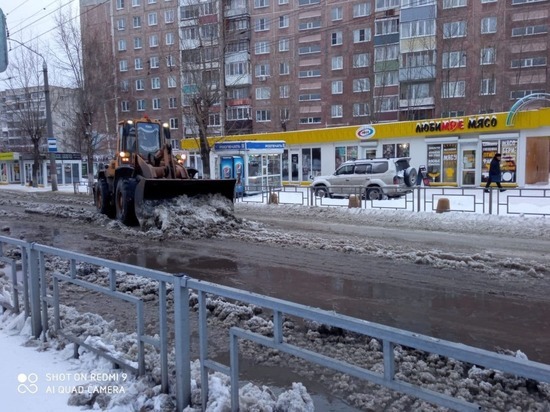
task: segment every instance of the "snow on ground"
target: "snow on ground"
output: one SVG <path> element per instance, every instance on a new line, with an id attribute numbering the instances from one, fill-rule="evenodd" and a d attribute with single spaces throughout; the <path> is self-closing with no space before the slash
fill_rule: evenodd
<path id="1" fill-rule="evenodd" d="M 113 371 L 107 363 L 84 351 L 79 360 L 71 359 L 72 348 L 53 335 L 46 343 L 30 341 L 24 349 L 19 343 L 28 341 L 28 327 L 19 316 L 4 311 L 0 319 L 0 352 L 18 354 L 2 357 L 3 396 L 0 402 L 11 410 L 25 400 L 18 386 L 39 377 L 41 391 L 25 410 L 29 412 L 43 412 L 51 404 L 55 411 L 71 411 L 75 408 L 54 404 L 64 398 L 47 392 L 47 374 L 54 372 L 90 377 L 94 371 L 117 374 L 105 386 L 124 388 L 124 393 L 105 395 L 92 393 L 98 381 L 72 382 L 81 392 L 70 396 L 70 403 L 81 408 L 101 409 L 117 412 L 136 410 L 173 411 L 173 398 L 160 394 L 158 376 L 140 380 L 127 377 L 121 382 L 120 370 Z M 488 410 L 520 410 L 543 411 L 550 409 L 550 385 L 530 382 L 490 370 L 484 370 L 452 360 L 397 348 L 398 378 L 477 402 Z M 472 231 L 512 236 L 520 231 L 525 237 L 550 239 L 550 218 L 523 215 L 505 216 L 451 212 L 441 214 L 395 210 L 369 210 L 341 208 L 317 208 L 293 205 L 269 205 L 237 203 L 234 209 L 292 216 L 296 219 L 314 216 L 320 221 L 329 220 L 334 222 L 387 225 L 392 227 L 468 233 Z M 273 231 L 254 221 L 235 218 L 230 205 L 214 197 L 199 209 L 183 197 L 173 201 L 170 207 L 155 209 L 145 230 L 152 238 L 168 238 L 186 233 L 190 236 L 205 237 L 227 236 L 255 242 L 290 243 L 296 246 L 331 248 L 352 253 L 387 253 L 383 245 L 352 243 L 312 237 L 307 239 L 288 233 Z M 290 334 L 292 342 L 319 352 L 345 347 L 345 356 L 360 365 L 379 372 L 383 366 L 379 341 L 328 330 L 320 325 L 305 325 L 303 329 L 287 321 L 285 335 Z M 337 394 L 355 407 L 364 410 L 436 410 L 427 404 L 381 388 L 358 383 L 341 374 L 330 376 L 312 370 L 304 372 L 334 388 Z M 135 353 L 135 337 L 113 329 L 112 325 L 95 315 L 79 313 L 66 307 L 63 311 L 64 323 L 90 342 L 125 358 Z M 303 385 L 294 382 L 293 387 L 277 397 L 272 389 L 249 384 L 241 388 L 241 411 L 313 411 L 312 399 Z M 212 321 L 224 327 L 236 325 L 266 334 L 270 334 L 269 320 L 251 310 L 220 301 L 210 304 Z M 135 231 L 77 205 L 35 204 L 21 201 L 22 212 L 64 216 L 72 219 L 103 222 L 108 230 Z M 455 255 L 433 250 L 421 257 L 436 265 L 463 265 L 489 273 L 503 272 L 505 266 L 495 268 L 493 263 L 485 257 Z M 211 397 L 206 411 L 227 411 L 230 383 L 226 376 L 214 372 L 210 377 Z M 306 369 L 306 365 L 267 350 L 255 355 L 261 364 Z M 200 395 L 198 364 L 196 360 L 192 365 L 194 406 L 186 412 L 197 412 Z M 394 257 L 415 260 L 420 259 L 418 251 L 392 251 Z M 529 268 L 511 265 L 508 275 L 520 276 L 529 273 Z M 530 276 L 549 276 L 550 267 L 540 264 Z M 147 356 L 148 369 L 157 370 L 154 356 Z M 136 293 L 135 278 L 123 279 L 120 289 L 127 281 Z M 53 269 L 66 273 L 65 263 L 56 262 Z M 83 271 L 87 276 L 101 278 L 100 274 Z M 42 352 L 40 360 L 34 358 L 37 349 Z M 253 347 L 244 347 L 249 354 L 255 353 Z M 525 356 L 519 352 L 507 352 L 513 356 Z M 5 277 L 0 276 L 6 296 Z M 11 200 L 2 197 L 0 205 Z M 61 387 L 59 382 L 53 382 L 56 388 Z M 237 311 L 240 316 L 230 316 Z"/>

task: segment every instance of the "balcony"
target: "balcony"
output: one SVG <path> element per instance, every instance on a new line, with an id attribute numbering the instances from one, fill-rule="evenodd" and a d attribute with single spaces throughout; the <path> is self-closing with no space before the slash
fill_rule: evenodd
<path id="1" fill-rule="evenodd" d="M 436 65 L 427 66 L 413 67 L 399 69 L 399 81 L 402 82 L 424 80 L 430 80 L 435 79 L 436 75 Z"/>
<path id="2" fill-rule="evenodd" d="M 422 108 L 434 107 L 435 103 L 435 98 L 433 97 L 428 97 L 424 98 L 399 99 L 399 105 L 400 109 L 405 108 L 423 107 Z"/>

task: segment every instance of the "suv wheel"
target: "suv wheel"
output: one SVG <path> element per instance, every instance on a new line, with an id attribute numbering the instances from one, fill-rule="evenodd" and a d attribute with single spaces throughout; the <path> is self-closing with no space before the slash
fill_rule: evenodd
<path id="1" fill-rule="evenodd" d="M 418 174 L 415 168 L 411 167 L 408 167 L 404 172 L 404 178 L 405 184 L 409 187 L 415 186 L 417 178 Z"/>
<path id="2" fill-rule="evenodd" d="M 329 197 L 329 193 L 327 187 L 325 186 L 317 186 L 319 187 L 315 187 L 315 195 L 318 197 L 323 197 L 321 198 L 328 197 Z"/>
<path id="3" fill-rule="evenodd" d="M 382 198 L 382 192 L 380 188 L 374 187 L 376 188 L 368 188 L 366 191 L 366 199 L 369 200 L 381 200 Z"/>

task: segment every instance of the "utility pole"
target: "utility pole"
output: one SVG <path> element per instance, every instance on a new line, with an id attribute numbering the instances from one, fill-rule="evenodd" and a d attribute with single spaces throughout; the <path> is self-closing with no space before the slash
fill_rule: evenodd
<path id="1" fill-rule="evenodd" d="M 220 51 L 220 99 L 220 112 L 221 134 L 222 137 L 226 135 L 226 88 L 225 65 L 226 39 L 226 29 L 225 6 L 225 1 L 219 0 L 219 7 L 220 31 L 219 35 Z"/>

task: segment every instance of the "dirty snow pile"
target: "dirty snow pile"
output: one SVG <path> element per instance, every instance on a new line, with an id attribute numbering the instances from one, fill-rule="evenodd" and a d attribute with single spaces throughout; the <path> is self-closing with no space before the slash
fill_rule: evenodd
<path id="1" fill-rule="evenodd" d="M 550 407 L 550 385 L 521 378 L 436 355 L 398 346 L 394 350 L 396 362 L 396 378 L 476 403 L 488 410 L 548 411 Z M 351 406 L 363 410 L 383 410 L 394 411 L 411 410 L 434 411 L 438 409 L 423 401 L 336 372 L 332 372 L 279 351 L 258 346 L 249 341 L 242 341 L 239 353 L 245 358 L 260 365 L 294 372 L 305 380 L 315 381 Z M 376 339 L 313 322 L 302 322 L 287 318 L 283 320 L 284 342 L 382 374 L 384 365 L 381 342 Z M 131 410 L 152 411 L 174 411 L 174 398 L 160 393 L 160 359 L 155 348 L 146 343 L 145 348 L 146 377 L 129 379 L 124 382 L 112 382 L 113 385 L 123 385 L 124 391 L 114 394 L 96 394 L 87 390 L 95 382 L 78 382 L 84 389 L 76 391 L 70 398 L 70 404 L 92 409 L 113 410 L 124 405 L 130 406 Z M 137 336 L 134 332 L 117 330 L 114 321 L 108 322 L 103 316 L 115 310 L 121 316 L 119 309 L 97 302 L 97 313 L 80 313 L 72 307 L 61 306 L 60 317 L 64 331 L 113 356 L 135 366 L 137 357 Z M 234 326 L 269 337 L 273 336 L 272 314 L 259 307 L 226 301 L 210 294 L 206 300 L 209 334 L 209 347 L 227 352 L 228 329 Z M 276 396 L 277 390 L 249 382 L 240 389 L 240 411 L 307 412 L 314 410 L 311 397 L 302 383 L 293 383 L 291 388 Z M 230 386 L 228 377 L 215 371 L 209 375 L 210 395 L 205 411 L 214 412 L 229 410 Z M 151 282 L 123 272 L 117 272 L 117 289 L 138 297 L 159 298 L 151 294 Z M 72 355 L 72 346 L 58 336 L 50 325 L 46 342 L 32 340 L 30 344 L 43 351 L 60 350 L 68 357 Z M 28 333 L 29 324 L 23 317 L 4 310 L 0 317 L 0 328 L 13 333 Z M 80 347 L 81 358 L 78 371 L 110 371 L 111 365 Z M 200 412 L 201 387 L 199 360 L 191 363 L 192 373 L 192 404 L 185 412 Z M 93 270 L 93 266 L 78 264 L 77 279 L 106 284 L 108 273 Z M 46 266 L 48 272 L 55 271 L 68 275 L 68 262 L 61 260 L 48 260 Z M 0 287 L 5 298 L 9 299 L 8 266 L 0 275 Z M 189 300 L 192 316 L 196 318 L 198 309 L 198 296 L 192 293 Z M 169 356 L 169 376 L 173 376 L 174 357 L 172 352 Z M 172 289 L 168 287 L 167 306 L 172 307 Z M 508 355 L 525 358 L 524 353 L 505 351 Z M 50 308 L 49 321 L 53 323 L 53 312 Z M 159 330 L 157 325 L 148 325 L 154 330 Z M 75 292 L 62 289 L 61 294 Z M 158 307 L 158 302 L 149 302 L 154 307 Z M 197 356 L 197 347 L 191 350 Z"/>

